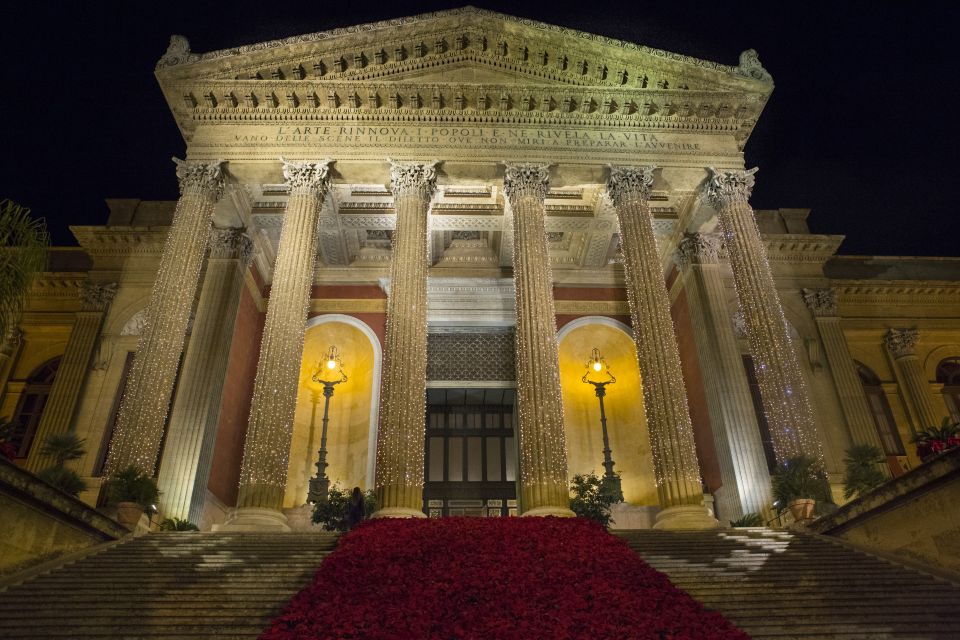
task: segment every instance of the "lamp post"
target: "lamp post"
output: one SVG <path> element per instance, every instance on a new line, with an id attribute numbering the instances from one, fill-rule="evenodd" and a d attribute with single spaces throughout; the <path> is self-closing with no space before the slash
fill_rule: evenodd
<path id="1" fill-rule="evenodd" d="M 325 357 L 325 361 L 319 363 L 311 377 L 314 382 L 323 385 L 324 405 L 320 446 L 316 464 L 317 474 L 309 480 L 308 502 L 315 503 L 325 502 L 327 500 L 330 482 L 326 474 L 327 463 L 326 458 L 327 452 L 326 448 L 327 436 L 329 404 L 336 385 L 347 381 L 347 377 L 343 371 L 340 354 L 336 346 L 331 345 Z M 339 379 L 333 380 L 325 380 L 324 375 L 336 375 L 339 374 Z"/>
<path id="2" fill-rule="evenodd" d="M 613 472 L 614 463 L 612 459 L 607 428 L 604 401 L 607 386 L 615 383 L 616 379 L 610 371 L 609 366 L 597 348 L 593 348 L 590 358 L 586 363 L 586 371 L 581 380 L 585 383 L 593 385 L 599 402 L 603 444 L 604 461 L 603 465 L 605 469 L 604 482 L 610 484 L 615 490 L 615 495 L 622 495 L 621 484 L 619 476 Z M 590 375 L 606 376 L 605 380 L 595 381 L 590 379 Z"/>

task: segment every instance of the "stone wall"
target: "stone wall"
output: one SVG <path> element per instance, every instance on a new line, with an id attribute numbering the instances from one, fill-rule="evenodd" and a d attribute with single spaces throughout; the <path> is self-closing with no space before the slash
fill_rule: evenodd
<path id="1" fill-rule="evenodd" d="M 58 556 L 119 538 L 129 533 L 125 528 L 94 510 L 80 501 L 53 488 L 4 458 L 0 458 L 0 520 L 3 524 L 3 534 L 0 538 L 0 575 L 15 573 L 32 565 L 52 559 Z"/>
<path id="2" fill-rule="evenodd" d="M 885 484 L 864 496 L 845 505 L 835 512 L 814 522 L 812 528 L 815 532 L 840 538 L 870 550 L 900 558 L 905 561 L 929 566 L 940 573 L 947 572 L 960 579 L 960 468 L 960 449 L 955 449 Z"/>

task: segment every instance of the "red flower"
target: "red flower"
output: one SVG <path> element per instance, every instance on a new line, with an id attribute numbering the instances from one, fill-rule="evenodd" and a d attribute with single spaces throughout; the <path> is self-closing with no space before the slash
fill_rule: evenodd
<path id="1" fill-rule="evenodd" d="M 4 441 L 6 442 L 0 442 L 0 456 L 2 456 L 12 460 L 17 456 L 17 449 L 12 443 Z"/>
<path id="2" fill-rule="evenodd" d="M 297 594 L 261 637 L 265 640 L 283 640 L 325 638 L 531 640 L 535 638 L 631 638 L 655 640 L 749 640 L 717 612 L 709 611 L 670 583 L 667 577 L 651 568 L 621 540 L 592 523 L 577 519 L 537 518 L 477 519 L 447 518 L 436 520 L 376 520 L 362 525 L 342 539 L 339 547 L 322 564 L 310 585 Z"/>

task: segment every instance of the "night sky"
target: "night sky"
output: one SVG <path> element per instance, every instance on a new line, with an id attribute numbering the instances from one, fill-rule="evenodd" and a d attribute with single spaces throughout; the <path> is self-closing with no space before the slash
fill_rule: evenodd
<path id="1" fill-rule="evenodd" d="M 760 165 L 752 202 L 755 208 L 810 207 L 812 232 L 847 234 L 841 254 L 957 256 L 957 155 L 956 110 L 958 5 L 935 9 L 932 3 L 797 3 L 790 9 L 778 2 L 740 4 L 735 2 L 623 2 L 538 3 L 534 2 L 474 2 L 479 6 L 735 66 L 742 49 L 755 48 L 777 86 L 746 148 L 748 166 Z M 451 7 L 460 3 L 422 2 L 261 2 L 126 2 L 122 3 L 38 2 L 5 3 L 2 9 L 5 91 L 0 109 L 5 127 L 0 196 L 13 198 L 47 219 L 55 244 L 75 245 L 68 224 L 105 224 L 107 213 L 104 198 L 174 199 L 178 196 L 171 155 L 184 156 L 185 147 L 152 73 L 173 32 L 188 36 L 193 51 L 200 52 Z"/>

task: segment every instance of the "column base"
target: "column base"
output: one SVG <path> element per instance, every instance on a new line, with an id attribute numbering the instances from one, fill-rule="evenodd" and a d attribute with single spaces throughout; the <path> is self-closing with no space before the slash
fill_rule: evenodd
<path id="1" fill-rule="evenodd" d="M 701 506 L 686 505 L 666 508 L 658 513 L 653 527 L 654 529 L 675 530 L 703 530 L 720 528 L 719 522 L 710 513 L 706 507 Z"/>
<path id="2" fill-rule="evenodd" d="M 553 506 L 541 506 L 525 511 L 520 515 L 523 517 L 550 517 L 548 516 L 569 518 L 576 517 L 573 511 L 568 508 Z"/>
<path id="3" fill-rule="evenodd" d="M 426 518 L 426 514 L 419 510 L 406 507 L 388 507 L 377 510 L 370 517 L 371 519 L 388 518 Z"/>
<path id="4" fill-rule="evenodd" d="M 288 532 L 292 530 L 287 522 L 287 518 L 278 510 L 252 507 L 242 507 L 233 510 L 223 524 L 213 526 L 210 530 L 221 532 Z"/>

